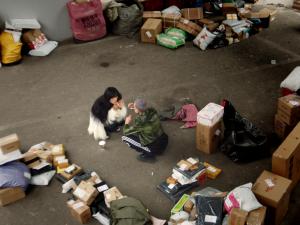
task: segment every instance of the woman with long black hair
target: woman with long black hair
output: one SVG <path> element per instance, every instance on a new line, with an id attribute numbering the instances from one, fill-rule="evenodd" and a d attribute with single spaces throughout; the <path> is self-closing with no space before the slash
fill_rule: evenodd
<path id="1" fill-rule="evenodd" d="M 125 124 L 123 123 L 127 113 L 127 109 L 125 105 L 120 92 L 114 87 L 108 87 L 105 91 L 103 95 L 96 99 L 91 109 L 90 116 L 88 131 L 90 135 L 93 135 L 95 140 L 105 140 L 109 138 L 109 132 L 116 132 L 120 131 L 120 127 Z"/>

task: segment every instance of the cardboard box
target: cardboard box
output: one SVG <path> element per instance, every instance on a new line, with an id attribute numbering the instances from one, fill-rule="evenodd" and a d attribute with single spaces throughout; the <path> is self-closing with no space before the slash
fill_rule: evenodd
<path id="1" fill-rule="evenodd" d="M 108 208 L 109 206 L 110 208 L 110 202 L 114 201 L 115 200 L 123 198 L 123 196 L 120 191 L 119 191 L 117 187 L 113 187 L 103 192 L 105 200 L 105 202 Z"/>
<path id="2" fill-rule="evenodd" d="M 95 185 L 101 183 L 102 181 L 100 177 L 97 173 L 93 171 L 91 174 L 91 177 L 86 181 L 92 184 L 93 185 Z"/>
<path id="3" fill-rule="evenodd" d="M 197 24 L 193 22 L 186 19 L 181 18 L 176 24 L 176 27 L 185 31 L 195 36 L 196 36 L 201 32 L 202 28 Z"/>
<path id="4" fill-rule="evenodd" d="M 268 207 L 267 214 L 267 224 L 280 225 L 283 219 L 287 212 L 288 208 L 290 195 L 291 185 L 292 181 L 288 179 L 283 177 L 267 171 L 263 171 L 261 175 L 257 179 L 255 183 L 252 188 L 253 192 L 260 203 Z"/>
<path id="5" fill-rule="evenodd" d="M 226 14 L 226 19 L 229 20 L 238 20 L 238 18 L 237 14 Z"/>
<path id="6" fill-rule="evenodd" d="M 63 160 L 58 160 L 57 163 L 57 167 L 60 167 L 58 168 L 63 169 L 69 167 L 69 160 L 67 159 L 61 159 Z"/>
<path id="7" fill-rule="evenodd" d="M 237 8 L 235 4 L 236 3 L 223 3 L 222 8 L 223 15 L 230 14 L 236 14 L 237 12 Z"/>
<path id="8" fill-rule="evenodd" d="M 265 207 L 261 207 L 261 208 L 251 211 L 248 215 L 247 222 L 246 220 L 246 225 L 264 225 L 264 223 L 266 215 L 267 208 Z"/>
<path id="9" fill-rule="evenodd" d="M 74 197 L 75 196 L 86 204 L 89 205 L 94 201 L 97 196 L 99 192 L 97 190 L 92 184 L 88 183 L 85 181 L 81 181 L 79 185 L 73 193 Z"/>
<path id="10" fill-rule="evenodd" d="M 54 145 L 51 150 L 52 155 L 55 156 L 60 156 L 65 155 L 64 145 L 62 144 L 58 144 L 60 145 Z"/>
<path id="11" fill-rule="evenodd" d="M 279 119 L 289 125 L 294 125 L 300 121 L 300 96 L 294 95 L 287 95 L 289 96 L 285 96 L 278 99 L 278 113 L 277 111 L 278 117 Z"/>
<path id="12" fill-rule="evenodd" d="M 289 125 L 282 121 L 280 119 L 276 113 L 274 121 L 274 129 L 277 136 L 281 139 L 282 139 L 286 138 L 291 131 L 292 131 L 293 127 L 294 126 Z"/>
<path id="13" fill-rule="evenodd" d="M 144 11 L 143 14 L 143 19 L 146 20 L 150 18 L 159 19 L 163 18 L 162 17 L 162 13 L 159 11 Z"/>
<path id="14" fill-rule="evenodd" d="M 177 182 L 177 180 L 176 179 L 172 177 L 168 177 L 166 180 L 167 183 L 170 184 L 176 184 Z"/>
<path id="15" fill-rule="evenodd" d="M 17 135 L 18 134 L 13 134 L 0 138 L 0 151 L 3 153 L 1 154 L 6 154 L 14 151 L 20 149 L 20 141 Z"/>
<path id="16" fill-rule="evenodd" d="M 9 204 L 13 203 L 21 199 L 25 198 L 25 193 L 22 188 L 18 187 L 14 188 L 8 188 L 0 189 L 0 206 L 5 206 Z"/>
<path id="17" fill-rule="evenodd" d="M 68 206 L 70 210 L 72 216 L 78 221 L 83 224 L 89 223 L 88 222 L 91 218 L 92 217 L 90 207 L 88 206 L 83 202 L 79 200 L 75 201 L 73 200 L 69 200 L 67 203 Z"/>
<path id="18" fill-rule="evenodd" d="M 79 166 L 75 164 L 73 164 L 67 168 L 66 168 L 59 174 L 62 176 L 66 179 L 69 180 L 71 179 L 78 174 L 82 172 L 82 168 Z M 73 169 L 69 172 L 65 172 L 70 170 L 67 169 L 71 167 L 73 168 L 75 169 Z"/>
<path id="19" fill-rule="evenodd" d="M 54 156 L 53 160 L 53 164 L 55 167 L 58 166 L 58 162 L 63 160 L 66 159 L 66 156 L 62 155 L 64 156 Z"/>
<path id="20" fill-rule="evenodd" d="M 151 19 L 147 19 L 143 26 L 142 25 L 141 32 L 141 41 L 145 43 L 151 43 L 155 44 L 156 42 L 156 36 L 162 32 L 162 20 L 160 19 L 153 19 L 149 18 Z"/>
<path id="21" fill-rule="evenodd" d="M 183 210 L 189 213 L 191 213 L 191 212 L 194 206 L 194 202 L 190 199 L 185 203 L 183 208 L 185 209 Z"/>
<path id="22" fill-rule="evenodd" d="M 272 159 L 272 172 L 279 175 L 287 178 L 292 180 L 292 188 L 299 182 L 300 178 L 300 121 L 298 124 L 287 137 L 273 154 Z"/>
<path id="23" fill-rule="evenodd" d="M 229 224 L 232 225 L 245 225 L 247 219 L 248 213 L 248 212 L 238 208 L 233 208 L 229 216 Z"/>
<path id="24" fill-rule="evenodd" d="M 200 124 L 197 124 L 196 131 L 196 149 L 205 153 L 210 154 L 216 151 L 222 139 L 222 121 L 218 121 L 215 125 L 211 127 Z"/>
<path id="25" fill-rule="evenodd" d="M 220 105 L 213 103 L 209 103 L 197 113 L 197 122 L 200 124 L 208 126 L 212 126 L 221 120 L 223 116 L 224 112 L 224 107 Z"/>
<path id="26" fill-rule="evenodd" d="M 202 26 L 212 24 L 214 23 L 214 21 L 206 18 L 205 18 L 198 20 L 197 23 Z"/>
<path id="27" fill-rule="evenodd" d="M 177 165 L 181 170 L 186 171 L 184 170 L 189 170 L 193 165 L 189 162 L 185 160 L 180 160 L 177 164 Z"/>
<path id="28" fill-rule="evenodd" d="M 203 8 L 199 8 L 201 7 L 197 8 L 187 8 L 181 9 L 181 13 L 183 18 L 190 20 L 195 20 L 204 18 L 203 17 Z"/>
<path id="29" fill-rule="evenodd" d="M 215 179 L 222 171 L 222 170 L 206 162 L 204 162 L 204 166 L 206 167 L 206 176 L 211 179 Z"/>
<path id="30" fill-rule="evenodd" d="M 179 21 L 181 17 L 180 15 L 172 14 L 163 14 L 162 17 L 162 24 L 163 28 L 176 27 L 177 22 Z"/>
<path id="31" fill-rule="evenodd" d="M 53 159 L 52 152 L 51 153 L 52 148 L 54 145 L 48 142 L 44 142 L 37 144 L 31 147 L 28 151 L 29 152 L 37 154 L 38 157 L 45 160 L 50 163 L 52 163 Z"/>

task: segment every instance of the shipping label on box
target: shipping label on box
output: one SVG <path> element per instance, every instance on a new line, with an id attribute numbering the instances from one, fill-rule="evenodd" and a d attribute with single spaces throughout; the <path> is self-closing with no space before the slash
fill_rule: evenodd
<path id="1" fill-rule="evenodd" d="M 78 187 L 77 187 L 73 193 L 73 195 L 84 202 L 88 205 L 89 205 L 94 201 L 98 194 L 99 193 L 95 187 L 91 184 L 84 181 L 81 181 L 81 182 Z"/>
<path id="2" fill-rule="evenodd" d="M 0 151 L 3 153 L 1 154 L 6 154 L 14 151 L 20 149 L 20 141 L 17 134 L 13 134 L 0 138 Z"/>

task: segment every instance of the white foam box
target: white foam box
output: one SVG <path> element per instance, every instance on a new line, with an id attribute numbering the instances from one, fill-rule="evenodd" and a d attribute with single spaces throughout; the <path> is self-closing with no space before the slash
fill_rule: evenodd
<path id="1" fill-rule="evenodd" d="M 198 112 L 197 117 L 197 122 L 200 124 L 207 126 L 213 126 L 223 117 L 224 111 L 224 107 L 220 105 L 213 103 L 208 103 L 203 109 Z"/>

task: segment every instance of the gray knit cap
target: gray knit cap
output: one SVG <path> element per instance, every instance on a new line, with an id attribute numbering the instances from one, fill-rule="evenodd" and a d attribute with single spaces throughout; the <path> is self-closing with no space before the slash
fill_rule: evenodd
<path id="1" fill-rule="evenodd" d="M 143 112 L 146 110 L 147 106 L 147 104 L 145 100 L 140 98 L 137 98 L 134 102 L 135 107 L 139 110 Z"/>

